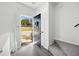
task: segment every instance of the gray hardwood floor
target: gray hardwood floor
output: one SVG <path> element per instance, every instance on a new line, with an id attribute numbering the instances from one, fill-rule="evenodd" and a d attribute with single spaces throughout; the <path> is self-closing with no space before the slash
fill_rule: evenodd
<path id="1" fill-rule="evenodd" d="M 24 46 L 17 51 L 13 54 L 11 55 L 14 56 L 53 56 L 51 53 L 43 48 L 41 48 L 35 44 L 31 43 L 31 44 Z"/>

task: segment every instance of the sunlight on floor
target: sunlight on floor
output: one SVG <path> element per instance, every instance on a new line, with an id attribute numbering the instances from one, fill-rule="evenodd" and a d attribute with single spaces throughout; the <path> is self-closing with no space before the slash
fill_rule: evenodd
<path id="1" fill-rule="evenodd" d="M 29 39 L 30 40 L 22 39 L 20 40 L 23 42 L 28 42 L 29 43 L 33 41 Z"/>

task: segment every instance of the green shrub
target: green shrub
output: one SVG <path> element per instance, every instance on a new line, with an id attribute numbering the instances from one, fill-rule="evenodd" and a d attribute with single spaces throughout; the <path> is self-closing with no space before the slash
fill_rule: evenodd
<path id="1" fill-rule="evenodd" d="M 28 25 L 29 24 L 29 20 L 24 19 L 22 20 L 21 21 L 21 25 Z"/>

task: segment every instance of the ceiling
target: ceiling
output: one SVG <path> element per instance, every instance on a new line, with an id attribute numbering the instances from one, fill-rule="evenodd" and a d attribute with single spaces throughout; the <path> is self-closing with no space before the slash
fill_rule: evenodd
<path id="1" fill-rule="evenodd" d="M 22 2 L 23 4 L 33 9 L 36 9 L 40 7 L 45 3 L 43 2 Z"/>

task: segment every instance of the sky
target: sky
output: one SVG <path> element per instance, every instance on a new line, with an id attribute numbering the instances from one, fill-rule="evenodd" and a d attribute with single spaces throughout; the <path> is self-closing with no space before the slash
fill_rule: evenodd
<path id="1" fill-rule="evenodd" d="M 20 17 L 21 21 L 23 19 L 29 20 L 29 17 L 27 16 L 23 16 L 25 15 L 21 16 Z"/>

